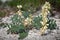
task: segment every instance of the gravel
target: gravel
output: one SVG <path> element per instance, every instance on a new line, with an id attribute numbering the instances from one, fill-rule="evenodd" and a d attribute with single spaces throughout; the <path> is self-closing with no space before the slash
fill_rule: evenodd
<path id="1" fill-rule="evenodd" d="M 45 32 L 46 35 L 44 35 L 42 36 L 39 34 L 40 31 L 39 30 L 33 29 L 28 32 L 28 36 L 22 40 L 60 40 L 60 26 L 58 27 L 59 29 L 55 29 L 55 30 L 50 30 L 48 29 Z M 19 35 L 18 34 L 7 34 L 7 30 L 10 29 L 7 27 L 6 28 L 2 28 L 0 29 L 0 40 L 18 40 Z M 2 19 L 3 21 L 2 22 L 4 22 L 4 23 L 11 23 L 10 17 L 6 17 Z M 56 21 L 57 24 L 60 23 L 60 22 L 58 22 L 58 19 Z M 58 23 L 57 22 L 58 22 Z"/>

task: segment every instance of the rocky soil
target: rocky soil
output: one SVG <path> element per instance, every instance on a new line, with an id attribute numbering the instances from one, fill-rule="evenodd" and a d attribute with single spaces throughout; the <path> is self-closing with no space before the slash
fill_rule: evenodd
<path id="1" fill-rule="evenodd" d="M 60 40 L 60 19 L 53 18 L 55 19 L 57 24 L 57 28 L 53 30 L 46 29 L 48 30 L 45 31 L 45 35 L 41 36 L 39 33 L 39 30 L 34 29 L 30 30 L 27 37 L 22 40 Z M 18 40 L 19 35 L 17 34 L 7 34 L 8 27 L 4 28 L 0 28 L 0 40 Z M 7 23 L 5 22 L 10 23 L 11 23 L 10 18 L 12 16 L 8 17 L 2 18 L 3 21 L 1 21 Z"/>

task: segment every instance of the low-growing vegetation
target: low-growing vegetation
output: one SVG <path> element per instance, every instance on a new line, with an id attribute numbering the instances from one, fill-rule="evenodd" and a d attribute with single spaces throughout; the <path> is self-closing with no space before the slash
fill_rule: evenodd
<path id="1" fill-rule="evenodd" d="M 56 24 L 55 22 L 57 22 L 53 19 L 51 19 L 47 16 L 50 9 L 50 5 L 49 2 L 47 2 L 43 5 L 41 14 L 38 15 L 34 17 L 32 13 L 32 12 L 27 11 L 23 11 L 21 10 L 22 6 L 20 5 L 17 6 L 19 10 L 16 12 L 17 13 L 12 16 L 14 17 L 11 17 L 12 23 L 8 24 L 5 25 L 8 26 L 9 29 L 7 31 L 8 35 L 9 33 L 14 34 L 19 34 L 20 38 L 19 36 L 19 39 L 24 39 L 28 34 L 29 30 L 33 29 L 31 28 L 36 28 L 37 30 L 44 30 L 40 32 L 42 32 L 42 35 L 46 29 L 50 29 L 51 30 L 55 29 L 57 25 Z M 24 7 L 24 6 L 23 5 L 23 7 Z M 48 24 L 48 25 L 47 26 L 47 24 Z M 43 29 L 41 29 L 41 28 L 42 28 Z"/>

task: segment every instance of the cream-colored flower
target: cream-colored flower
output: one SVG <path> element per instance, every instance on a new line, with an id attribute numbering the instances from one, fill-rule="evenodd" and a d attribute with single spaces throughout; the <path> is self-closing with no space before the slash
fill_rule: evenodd
<path id="1" fill-rule="evenodd" d="M 17 8 L 22 8 L 22 5 L 17 5 Z"/>
<path id="2" fill-rule="evenodd" d="M 22 16 L 22 13 L 20 9 L 17 13 L 18 13 L 18 15 Z"/>
<path id="3" fill-rule="evenodd" d="M 40 21 L 41 24 L 44 25 L 43 21 Z"/>
<path id="4" fill-rule="evenodd" d="M 24 22 L 24 25 L 30 25 L 32 20 L 31 18 L 26 18 Z"/>
<path id="5" fill-rule="evenodd" d="M 42 14 L 41 12 L 42 18 L 43 21 L 39 22 L 43 25 L 41 29 L 40 28 L 40 33 L 43 34 L 47 28 L 48 25 L 50 25 L 45 23 L 48 21 L 47 16 L 49 12 L 48 8 L 49 9 L 50 9 L 50 5 L 49 2 L 46 2 L 42 8 Z"/>
<path id="6" fill-rule="evenodd" d="M 48 23 L 47 26 L 49 25 Z"/>
<path id="7" fill-rule="evenodd" d="M 30 18 L 26 18 L 24 21 L 24 24 L 25 26 L 29 24 L 29 23 L 28 19 Z"/>

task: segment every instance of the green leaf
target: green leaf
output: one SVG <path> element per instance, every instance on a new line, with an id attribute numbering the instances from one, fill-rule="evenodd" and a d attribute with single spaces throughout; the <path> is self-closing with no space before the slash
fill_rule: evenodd
<path id="1" fill-rule="evenodd" d="M 28 33 L 26 32 L 22 32 L 24 33 L 20 33 L 19 36 L 20 36 L 19 39 L 23 39 L 27 37 Z"/>

